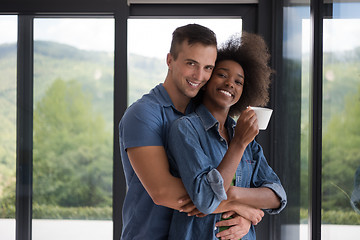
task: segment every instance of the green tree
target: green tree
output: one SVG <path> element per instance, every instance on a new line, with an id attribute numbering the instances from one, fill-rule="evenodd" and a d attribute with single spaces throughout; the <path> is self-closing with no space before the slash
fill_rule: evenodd
<path id="1" fill-rule="evenodd" d="M 34 192 L 34 203 L 42 205 L 56 205 L 68 207 L 85 206 L 111 206 L 112 178 L 112 138 L 110 133 L 105 131 L 105 123 L 102 117 L 93 111 L 90 97 L 83 92 L 79 83 L 75 81 L 65 81 L 58 79 L 49 87 L 41 101 L 37 102 L 34 113 L 34 146 L 33 150 L 34 160 L 33 184 Z"/>
<path id="2" fill-rule="evenodd" d="M 340 112 L 331 118 L 324 134 L 323 141 L 323 210 L 351 210 L 349 198 L 353 190 L 354 176 L 356 170 L 360 165 L 360 121 L 360 105 L 359 101 L 360 97 L 360 86 L 356 94 L 348 95 L 345 100 L 345 108 Z"/>

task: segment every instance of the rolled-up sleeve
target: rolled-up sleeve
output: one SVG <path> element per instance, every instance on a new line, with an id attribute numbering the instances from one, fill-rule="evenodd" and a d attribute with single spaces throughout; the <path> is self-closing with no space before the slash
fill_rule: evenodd
<path id="1" fill-rule="evenodd" d="M 267 213 L 272 214 L 278 214 L 284 209 L 287 204 L 287 196 L 285 191 L 278 176 L 268 164 L 261 147 L 256 141 L 252 141 L 253 159 L 257 162 L 256 166 L 254 170 L 252 182 L 252 187 L 266 187 L 273 190 L 278 197 L 280 201 L 280 207 L 276 209 L 264 209 Z"/>
<path id="2" fill-rule="evenodd" d="M 271 215 L 278 214 L 286 207 L 287 203 L 287 196 L 285 191 L 282 185 L 277 183 L 265 183 L 267 184 L 263 184 L 262 187 L 266 187 L 272 189 L 279 198 L 280 200 L 280 207 L 276 209 L 265 209 L 265 211 L 269 214 L 273 214 Z"/>
<path id="3" fill-rule="evenodd" d="M 207 179 L 213 191 L 217 198 L 221 201 L 223 200 L 227 200 L 227 195 L 224 188 L 224 182 L 222 177 L 220 173 L 217 169 L 212 169 L 207 175 Z"/>
<path id="4" fill-rule="evenodd" d="M 199 136 L 199 134 L 195 126 L 186 118 L 182 118 L 174 122 L 170 130 L 168 145 L 169 149 L 168 153 L 170 166 L 172 172 L 174 176 L 181 177 L 183 183 L 190 197 L 198 210 L 205 214 L 211 214 L 217 208 L 221 201 L 226 200 L 227 196 L 223 184 L 223 179 L 220 173 L 210 164 L 211 160 L 204 152 Z"/>

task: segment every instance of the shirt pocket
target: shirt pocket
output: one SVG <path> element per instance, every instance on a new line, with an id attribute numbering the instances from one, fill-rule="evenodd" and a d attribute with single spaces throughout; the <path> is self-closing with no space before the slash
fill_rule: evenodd
<path id="1" fill-rule="evenodd" d="M 239 166 L 236 171 L 236 186 L 241 187 L 245 187 L 250 188 L 250 185 L 253 173 L 255 168 L 256 162 L 255 160 L 251 159 L 242 159 L 240 162 Z"/>

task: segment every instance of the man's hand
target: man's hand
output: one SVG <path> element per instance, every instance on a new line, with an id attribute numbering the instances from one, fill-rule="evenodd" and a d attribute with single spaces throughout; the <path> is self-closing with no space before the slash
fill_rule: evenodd
<path id="1" fill-rule="evenodd" d="M 241 238 L 247 234 L 251 226 L 251 221 L 248 220 L 243 217 L 238 215 L 239 214 L 233 214 L 231 219 L 227 220 L 223 220 L 216 223 L 215 227 L 227 226 L 231 226 L 230 228 L 222 231 L 217 234 L 216 237 L 223 239 L 237 240 Z M 224 219 L 224 214 L 223 217 Z"/>
<path id="2" fill-rule="evenodd" d="M 238 204 L 236 211 L 231 211 L 223 213 L 222 218 L 225 219 L 232 217 L 230 219 L 217 222 L 215 226 L 217 227 L 224 226 L 230 226 L 230 228 L 222 231 L 217 234 L 217 237 L 221 237 L 221 239 L 239 239 L 248 233 L 250 228 L 251 224 L 256 225 L 262 220 L 264 213 L 261 209 L 257 209 L 246 205 Z"/>

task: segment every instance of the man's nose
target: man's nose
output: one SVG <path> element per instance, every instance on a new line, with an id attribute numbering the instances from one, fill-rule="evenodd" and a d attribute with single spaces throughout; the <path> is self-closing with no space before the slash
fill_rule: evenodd
<path id="1" fill-rule="evenodd" d="M 201 80 L 200 81 L 204 80 L 207 76 L 206 77 L 207 73 L 205 72 L 206 71 L 199 68 L 198 68 L 194 70 L 193 74 L 193 78 L 197 80 Z M 207 78 L 206 80 L 208 80 Z"/>

